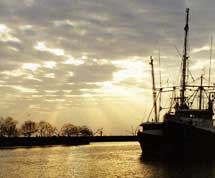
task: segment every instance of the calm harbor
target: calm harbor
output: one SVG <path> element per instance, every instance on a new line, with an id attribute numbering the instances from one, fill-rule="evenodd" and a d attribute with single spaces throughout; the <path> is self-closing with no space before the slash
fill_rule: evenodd
<path id="1" fill-rule="evenodd" d="M 62 146 L 26 148 L 9 149 L 1 150 L 0 153 L 0 178 L 40 178 L 38 177 L 47 178 L 58 178 L 62 177 L 67 178 L 131 178 L 177 178 L 181 177 L 192 178 L 210 178 L 215 176 L 215 165 L 213 162 L 201 163 L 203 162 L 195 163 L 177 163 L 151 162 L 143 162 L 141 159 L 141 150 L 139 144 L 136 142 L 107 142 L 105 143 L 102 142 L 98 143 L 93 143 L 89 145 L 79 146 Z"/>

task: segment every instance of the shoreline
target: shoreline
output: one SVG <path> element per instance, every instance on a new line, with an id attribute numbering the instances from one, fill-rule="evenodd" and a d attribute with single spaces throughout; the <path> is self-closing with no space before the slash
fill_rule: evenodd
<path id="1" fill-rule="evenodd" d="M 138 140 L 137 136 L 77 136 L 71 137 L 56 136 L 52 137 L 0 137 L 0 149 L 9 149 L 25 147 L 27 148 L 36 147 L 44 147 L 60 145 L 67 146 L 72 146 L 87 145 L 93 142 L 123 142 L 134 141 L 138 141 Z"/>

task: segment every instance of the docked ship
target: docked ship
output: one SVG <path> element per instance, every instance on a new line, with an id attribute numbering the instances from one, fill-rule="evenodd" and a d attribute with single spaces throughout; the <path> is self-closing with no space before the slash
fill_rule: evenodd
<path id="1" fill-rule="evenodd" d="M 179 86 L 168 87 L 168 88 L 163 87 L 156 88 L 155 81 L 153 60 L 152 56 L 150 62 L 152 69 L 152 80 L 153 102 L 154 117 L 149 121 L 143 122 L 140 126 L 141 128 L 138 132 L 138 137 L 142 152 L 142 157 L 148 159 L 154 158 L 157 159 L 198 159 L 198 160 L 215 157 L 215 129 L 213 123 L 213 107 L 215 92 L 215 86 L 210 84 L 210 81 L 206 86 L 204 83 L 204 76 L 199 77 L 198 84 L 189 84 L 188 79 L 189 70 L 188 65 L 189 58 L 188 51 L 189 16 L 189 10 L 187 7 L 186 12 L 186 21 L 184 29 L 184 39 L 181 72 L 181 78 Z M 162 108 L 159 104 L 160 97 L 162 92 L 172 92 L 171 103 L 168 109 L 162 116 L 162 121 L 159 121 L 159 113 Z"/>

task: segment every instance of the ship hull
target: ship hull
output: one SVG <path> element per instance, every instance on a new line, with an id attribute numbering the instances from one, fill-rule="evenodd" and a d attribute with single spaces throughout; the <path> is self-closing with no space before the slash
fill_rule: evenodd
<path id="1" fill-rule="evenodd" d="M 138 137 L 139 141 L 142 151 L 142 159 L 161 159 L 163 160 L 168 159 L 176 160 L 181 159 L 185 160 L 188 159 L 196 160 L 209 159 L 215 159 L 215 135 L 212 131 L 194 127 L 186 124 L 174 122 L 167 122 L 162 124 L 162 128 L 155 130 L 149 130 L 138 133 Z"/>

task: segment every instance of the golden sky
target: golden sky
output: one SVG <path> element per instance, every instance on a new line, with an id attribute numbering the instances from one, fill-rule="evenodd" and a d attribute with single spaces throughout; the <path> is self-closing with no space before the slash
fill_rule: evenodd
<path id="1" fill-rule="evenodd" d="M 163 0 L 159 1 L 143 0 L 92 0 L 88 1 L 80 0 L 0 0 L 0 93 L 1 97 L 0 104 L 0 112 L 2 116 L 11 116 L 20 122 L 30 119 L 36 121 L 45 120 L 59 127 L 68 122 L 78 125 L 87 125 L 94 130 L 104 127 L 104 134 L 125 134 L 131 132 L 131 127 L 135 127 L 146 118 L 151 106 L 151 76 L 149 62 L 149 56 L 154 56 L 155 62 L 155 67 L 158 67 L 158 50 L 160 47 L 161 57 L 162 84 L 166 86 L 173 84 L 177 85 L 180 79 L 179 72 L 181 59 L 175 47 L 182 51 L 185 9 L 188 5 L 191 9 L 190 42 L 190 69 L 195 77 L 204 72 L 207 78 L 209 59 L 209 41 L 215 30 L 214 19 L 214 12 L 215 2 L 209 1 L 204 1 Z M 156 70 L 157 85 L 159 83 L 158 70 Z"/>

